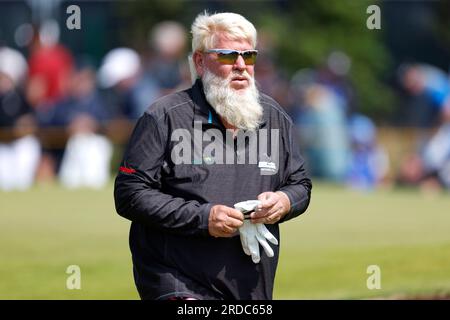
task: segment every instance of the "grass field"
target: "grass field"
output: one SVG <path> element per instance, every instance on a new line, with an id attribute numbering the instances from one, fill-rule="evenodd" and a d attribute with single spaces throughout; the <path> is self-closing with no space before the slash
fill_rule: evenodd
<path id="1" fill-rule="evenodd" d="M 281 250 L 280 263 L 276 278 L 274 299 L 360 299 L 380 297 L 450 294 L 450 195 L 425 196 L 416 191 L 399 190 L 379 191 L 369 194 L 358 193 L 333 186 L 315 184 L 311 206 L 305 215 L 282 226 Z M 119 217 L 113 207 L 112 186 L 102 191 L 79 190 L 70 192 L 57 186 L 43 186 L 24 193 L 0 193 L 0 299 L 138 299 L 134 286 L 128 242 L 129 222 Z M 81 269 L 81 290 L 67 290 L 66 285 L 66 270 L 69 265 L 78 265 Z M 366 273 L 368 265 L 378 265 L 381 271 L 381 289 L 369 290 L 366 285 L 366 279 L 371 275 Z"/>

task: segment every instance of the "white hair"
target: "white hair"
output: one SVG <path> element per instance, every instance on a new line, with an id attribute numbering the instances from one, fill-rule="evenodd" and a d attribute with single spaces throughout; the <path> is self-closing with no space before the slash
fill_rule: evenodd
<path id="1" fill-rule="evenodd" d="M 257 31 L 253 24 L 240 14 L 226 12 L 209 15 L 206 11 L 198 15 L 194 21 L 191 28 L 192 37 L 192 52 L 201 51 L 214 48 L 218 34 L 220 33 L 225 35 L 229 40 L 240 40 L 244 39 L 250 42 L 255 49 L 257 42 Z M 192 60 L 190 55 L 189 59 L 189 63 L 191 74 L 191 80 L 194 82 L 197 77 L 198 77 Z"/>
<path id="2" fill-rule="evenodd" d="M 237 40 L 246 39 L 256 48 L 257 32 L 253 24 L 241 15 L 234 13 L 218 13 L 210 15 L 206 12 L 203 13 L 198 15 L 192 25 L 191 32 L 193 37 L 192 44 L 192 51 L 194 52 L 198 50 L 212 49 L 215 43 L 216 34 L 220 32 L 225 33 L 230 40 Z"/>

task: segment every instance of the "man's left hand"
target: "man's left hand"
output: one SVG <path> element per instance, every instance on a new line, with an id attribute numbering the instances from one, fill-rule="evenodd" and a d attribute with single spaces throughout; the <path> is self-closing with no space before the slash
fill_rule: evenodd
<path id="1" fill-rule="evenodd" d="M 290 201 L 287 195 L 284 192 L 279 191 L 275 192 L 265 192 L 260 194 L 257 199 L 261 201 L 261 203 L 255 210 L 255 212 L 250 215 L 252 224 L 253 223 L 273 224 L 276 223 L 288 213 L 290 209 Z"/>

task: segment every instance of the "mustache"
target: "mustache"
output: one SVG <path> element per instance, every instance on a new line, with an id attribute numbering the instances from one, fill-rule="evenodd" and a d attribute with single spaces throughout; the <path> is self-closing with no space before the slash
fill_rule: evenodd
<path id="1" fill-rule="evenodd" d="M 248 72 L 244 70 L 245 71 L 240 72 L 238 71 L 234 71 L 231 73 L 230 74 L 228 78 L 228 82 L 231 82 L 231 80 L 237 77 L 241 78 L 245 78 L 246 80 L 250 82 L 252 78 Z"/>

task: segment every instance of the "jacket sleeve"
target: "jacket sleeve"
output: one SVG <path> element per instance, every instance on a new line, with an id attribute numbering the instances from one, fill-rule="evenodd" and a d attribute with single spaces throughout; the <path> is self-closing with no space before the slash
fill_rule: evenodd
<path id="1" fill-rule="evenodd" d="M 115 181 L 114 192 L 115 205 L 117 213 L 126 219 L 170 232 L 183 235 L 209 235 L 208 228 L 208 221 L 211 204 L 201 204 L 197 201 L 187 201 L 181 197 L 177 197 L 161 192 L 161 171 L 164 161 L 168 144 L 168 137 L 167 128 L 162 121 L 157 121 L 152 115 L 145 113 L 138 121 L 131 137 L 117 176 Z"/>
<path id="2" fill-rule="evenodd" d="M 284 216 L 280 222 L 286 221 L 296 217 L 305 212 L 309 205 L 311 196 L 312 184 L 305 167 L 305 162 L 300 153 L 300 145 L 298 141 L 297 133 L 292 123 L 289 123 L 287 133 L 287 142 L 286 140 L 287 147 L 286 170 L 283 179 L 284 183 L 279 190 L 285 193 L 288 197 L 291 204 L 291 208 L 287 215 Z"/>

